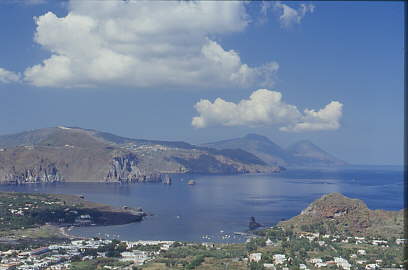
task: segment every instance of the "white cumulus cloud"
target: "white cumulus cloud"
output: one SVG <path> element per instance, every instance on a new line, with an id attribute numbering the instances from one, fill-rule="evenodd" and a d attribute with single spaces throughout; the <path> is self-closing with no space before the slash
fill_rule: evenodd
<path id="1" fill-rule="evenodd" d="M 35 18 L 36 28 L 35 41 L 53 54 L 41 63 L 28 68 L 24 72 L 25 81 L 36 86 L 77 87 L 90 87 L 111 85 L 116 86 L 147 87 L 178 86 L 185 87 L 211 87 L 215 86 L 226 87 L 245 87 L 256 85 L 263 87 L 271 86 L 279 66 L 274 62 L 268 62 L 260 66 L 250 66 L 242 62 L 238 51 L 225 49 L 213 38 L 215 36 L 244 30 L 249 21 L 244 2 L 234 1 L 140 1 L 133 0 L 90 1 L 70 0 L 68 15 L 60 17 L 51 12 Z"/>
<path id="2" fill-rule="evenodd" d="M 198 102 L 194 106 L 199 115 L 192 119 L 192 125 L 197 128 L 220 125 L 227 126 L 248 126 L 252 127 L 256 126 L 273 125 L 279 126 L 281 131 L 296 132 L 326 130 L 334 130 L 340 128 L 340 119 L 342 115 L 342 103 L 333 100 L 322 109 L 318 111 L 305 109 L 302 114 L 296 106 L 285 103 L 282 99 L 282 93 L 265 89 L 260 89 L 253 92 L 248 99 L 243 99 L 237 103 L 231 102 L 218 98 L 213 102 L 203 99 Z"/>
<path id="3" fill-rule="evenodd" d="M 277 1 L 274 6 L 274 7 L 280 15 L 279 18 L 280 23 L 282 28 L 288 28 L 295 24 L 300 24 L 302 20 L 307 13 L 313 13 L 315 8 L 315 6 L 311 4 L 300 4 L 298 8 L 294 8 L 282 3 L 279 1 Z M 263 9 L 265 9 L 264 6 Z"/>
<path id="4" fill-rule="evenodd" d="M 343 104 L 337 101 L 332 101 L 323 108 L 318 111 L 306 109 L 305 108 L 303 117 L 297 122 L 285 127 L 281 127 L 281 130 L 286 131 L 292 131 L 296 132 L 307 131 L 330 130 L 336 130 L 341 126 L 339 121 L 342 116 L 342 110 Z"/>
<path id="5" fill-rule="evenodd" d="M 8 83 L 19 82 L 20 80 L 20 75 L 17 73 L 11 71 L 5 70 L 7 69 L 0 68 L 0 83 Z"/>

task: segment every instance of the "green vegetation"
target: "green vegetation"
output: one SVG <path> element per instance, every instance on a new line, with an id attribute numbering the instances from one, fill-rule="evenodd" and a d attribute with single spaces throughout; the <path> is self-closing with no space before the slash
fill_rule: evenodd
<path id="1" fill-rule="evenodd" d="M 97 251 L 100 252 L 106 252 L 106 256 L 109 257 L 121 257 L 121 253 L 127 250 L 127 247 L 125 243 L 118 240 L 114 240 L 109 244 L 107 244 L 98 248 Z"/>
<path id="2" fill-rule="evenodd" d="M 168 251 L 161 253 L 159 257 L 154 260 L 155 263 L 161 263 L 169 267 L 176 267 L 175 269 L 179 269 L 177 267 L 181 267 L 181 269 L 195 269 L 199 266 L 205 266 L 208 260 L 214 263 L 219 263 L 225 260 L 229 261 L 233 258 L 244 258 L 247 254 L 244 244 L 239 244 L 217 245 L 217 247 L 206 247 L 205 245 L 197 244 L 178 243 L 172 246 Z"/>
<path id="3" fill-rule="evenodd" d="M 143 216 L 134 214 L 129 211 L 115 209 L 108 206 L 85 201 L 76 196 L 39 194 L 17 193 L 0 192 L 0 232 L 18 229 L 36 228 L 47 223 L 58 224 L 72 224 L 77 223 L 77 219 L 82 215 L 89 216 L 88 222 L 92 222 L 100 225 L 121 223 L 122 224 L 141 220 Z"/>
<path id="4" fill-rule="evenodd" d="M 123 267 L 130 265 L 132 263 L 126 262 L 121 262 L 117 260 L 109 258 L 98 258 L 96 259 L 84 261 L 77 261 L 72 263 L 70 269 L 71 270 L 89 270 L 104 269 L 104 266 Z"/>
<path id="5" fill-rule="evenodd" d="M 197 244 L 179 243 L 173 246 L 167 251 L 163 252 L 152 261 L 144 265 L 142 269 L 252 269 L 256 270 L 261 269 L 265 269 L 264 264 L 275 264 L 274 255 L 283 253 L 286 257 L 284 265 L 277 265 L 278 269 L 282 269 L 282 267 L 287 267 L 291 270 L 298 269 L 300 264 L 304 264 L 310 269 L 314 269 L 314 265 L 310 261 L 311 258 L 319 258 L 324 261 L 333 261 L 335 257 L 340 257 L 348 261 L 350 264 L 355 265 L 356 269 L 365 268 L 357 263 L 356 260 L 364 260 L 368 263 L 375 263 L 380 259 L 382 267 L 392 267 L 398 266 L 403 263 L 403 250 L 401 246 L 395 244 L 395 238 L 388 240 L 390 245 L 384 246 L 377 246 L 372 244 L 372 238 L 366 238 L 364 243 L 356 244 L 354 238 L 327 236 L 323 237 L 323 235 L 316 232 L 304 232 L 300 233 L 278 227 L 275 227 L 257 231 L 258 237 L 252 239 L 248 243 L 242 244 L 219 244 L 209 247 L 205 245 Z M 256 262 L 248 262 L 244 260 L 252 253 L 262 253 L 261 261 Z M 357 254 L 360 249 L 367 251 L 365 255 Z M 327 266 L 327 269 L 338 269 L 334 266 Z M 233 264 L 235 268 L 226 268 Z M 267 239 L 271 240 L 266 245 Z"/>

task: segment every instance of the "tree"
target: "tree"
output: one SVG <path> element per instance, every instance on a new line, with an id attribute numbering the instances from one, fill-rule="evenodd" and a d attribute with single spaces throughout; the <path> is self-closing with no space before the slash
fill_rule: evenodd
<path id="1" fill-rule="evenodd" d="M 249 241 L 251 242 L 246 243 L 246 248 L 248 252 L 254 251 L 258 248 L 257 247 L 254 241 Z"/>
<path id="2" fill-rule="evenodd" d="M 251 262 L 249 265 L 249 269 L 252 270 L 263 270 L 266 268 L 264 267 L 262 262 Z"/>

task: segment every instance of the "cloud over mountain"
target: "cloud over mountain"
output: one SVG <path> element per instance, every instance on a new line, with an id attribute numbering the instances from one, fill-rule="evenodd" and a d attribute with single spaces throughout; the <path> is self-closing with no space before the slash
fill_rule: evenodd
<path id="1" fill-rule="evenodd" d="M 24 71 L 25 81 L 38 87 L 92 87 L 105 85 L 140 87 L 172 86 L 179 87 L 232 87 L 241 87 L 256 86 L 267 87 L 272 85 L 274 76 L 279 66 L 274 62 L 268 62 L 259 66 L 250 66 L 244 63 L 237 51 L 224 49 L 213 36 L 243 31 L 249 23 L 249 19 L 244 2 L 228 1 L 223 2 L 201 1 L 81 1 L 72 0 L 69 4 L 69 13 L 64 17 L 59 17 L 51 12 L 35 18 L 36 28 L 35 41 L 50 52 L 51 56 L 41 63 L 28 68 Z"/>
<path id="2" fill-rule="evenodd" d="M 317 111 L 310 109 L 305 109 L 302 114 L 296 106 L 285 103 L 282 99 L 282 94 L 276 91 L 272 91 L 265 89 L 260 89 L 253 92 L 248 99 L 243 99 L 237 103 L 231 102 L 218 98 L 213 102 L 203 99 L 198 102 L 194 106 L 199 115 L 192 119 L 192 125 L 197 128 L 202 128 L 215 125 L 230 126 L 248 126 L 252 127 L 256 126 L 273 125 L 279 126 L 281 131 L 296 132 L 326 130 L 334 130 L 340 127 L 340 119 L 342 115 L 342 108 L 343 104 L 337 101 L 333 101 L 328 104 L 322 109 Z"/>

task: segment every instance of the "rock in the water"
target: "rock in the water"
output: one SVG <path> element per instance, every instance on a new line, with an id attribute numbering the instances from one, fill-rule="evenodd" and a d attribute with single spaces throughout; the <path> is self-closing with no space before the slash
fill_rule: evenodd
<path id="1" fill-rule="evenodd" d="M 253 216 L 250 218 L 249 227 L 251 230 L 258 228 L 263 226 L 260 223 L 256 222 L 255 218 Z"/>

